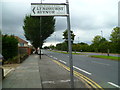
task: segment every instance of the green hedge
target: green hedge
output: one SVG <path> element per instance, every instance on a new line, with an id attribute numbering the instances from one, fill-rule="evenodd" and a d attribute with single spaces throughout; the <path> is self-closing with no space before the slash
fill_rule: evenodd
<path id="1" fill-rule="evenodd" d="M 12 58 L 11 58 L 4 62 L 4 64 L 8 64 L 21 63 L 28 57 L 28 56 L 27 52 L 26 54 L 21 54 Z"/>
<path id="2" fill-rule="evenodd" d="M 7 35 L 2 35 L 2 54 L 5 60 L 9 60 L 18 55 L 18 40 L 13 36 L 15 35 L 9 35 L 11 36 Z"/>

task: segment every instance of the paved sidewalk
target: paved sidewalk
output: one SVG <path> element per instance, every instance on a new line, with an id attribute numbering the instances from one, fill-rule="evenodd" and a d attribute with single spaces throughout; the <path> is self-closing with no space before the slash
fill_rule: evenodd
<path id="1" fill-rule="evenodd" d="M 4 80 L 3 81 L 3 88 L 44 88 L 42 89 L 47 88 L 70 88 L 70 74 L 66 69 L 54 62 L 53 61 L 52 59 L 45 55 L 42 55 L 42 59 L 40 61 L 39 56 L 40 55 L 37 55 L 33 54 L 35 55 L 30 55 L 23 63 L 14 70 L 8 74 Z M 74 78 L 75 86 L 75 88 L 85 88 L 87 87 L 85 83 L 83 83 L 80 79 Z"/>
<path id="2" fill-rule="evenodd" d="M 41 76 L 42 88 L 71 88 L 70 83 L 70 71 L 69 73 L 66 69 L 54 62 L 52 61 L 56 61 L 47 56 L 43 55 L 42 54 L 42 59 L 39 61 L 40 71 Z M 85 88 L 87 87 L 85 83 L 83 83 L 79 78 L 78 80 L 75 76 L 74 78 L 74 84 L 75 88 Z"/>
<path id="3" fill-rule="evenodd" d="M 3 81 L 3 88 L 41 88 L 41 82 L 39 68 L 38 62 L 39 60 L 39 56 L 37 55 L 32 55 L 30 56 L 19 66 L 13 71 L 7 75 Z"/>

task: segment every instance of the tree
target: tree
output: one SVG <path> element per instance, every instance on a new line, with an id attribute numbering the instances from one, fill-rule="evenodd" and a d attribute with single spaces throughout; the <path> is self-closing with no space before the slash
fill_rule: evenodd
<path id="1" fill-rule="evenodd" d="M 64 41 L 68 43 L 68 30 L 65 30 L 63 33 L 64 38 L 62 38 L 66 40 Z M 71 35 L 71 41 L 73 44 L 75 36 L 73 32 L 74 31 L 70 31 Z"/>
<path id="2" fill-rule="evenodd" d="M 98 35 L 94 37 L 92 41 L 93 44 L 99 44 L 102 38 L 102 37 Z"/>
<path id="3" fill-rule="evenodd" d="M 56 48 L 57 50 L 61 50 L 61 47 L 62 43 L 58 43 L 57 45 L 56 43 Z"/>
<path id="4" fill-rule="evenodd" d="M 41 27 L 40 26 L 40 17 L 38 17 L 26 16 L 24 20 L 24 24 L 23 28 L 25 33 L 25 36 L 27 40 L 30 40 L 31 44 L 36 48 L 40 47 L 41 48 L 46 39 L 54 32 L 55 28 L 55 20 L 53 16 L 47 17 L 41 17 Z M 41 32 L 40 29 L 40 27 L 41 28 Z"/>
<path id="5" fill-rule="evenodd" d="M 107 40 L 106 42 L 100 43 L 98 46 L 98 51 L 100 52 L 107 53 L 108 49 L 110 49 L 110 44 Z"/>
<path id="6" fill-rule="evenodd" d="M 94 51 L 97 52 L 103 52 L 103 49 L 101 49 L 107 46 L 104 46 L 105 44 L 102 44 L 108 42 L 105 38 L 98 35 L 94 37 L 92 41 L 92 45 L 90 46 L 94 47 Z M 108 44 L 106 44 L 106 45 L 107 45 Z"/>
<path id="7" fill-rule="evenodd" d="M 117 28 L 114 28 L 110 36 L 111 36 L 110 39 L 112 42 L 116 43 L 120 42 L 120 27 L 115 27 Z"/>
<path id="8" fill-rule="evenodd" d="M 76 52 L 76 51 L 80 51 L 81 47 L 79 44 L 73 44 L 72 46 L 72 50 Z"/>
<path id="9" fill-rule="evenodd" d="M 68 30 L 66 30 L 63 32 L 63 36 L 64 38 L 63 39 L 65 40 L 64 43 L 65 41 L 64 46 L 65 46 L 69 47 L 68 46 Z M 71 42 L 73 45 L 75 35 L 74 35 L 73 31 L 70 31 L 71 37 Z M 68 48 L 66 48 L 66 49 L 68 53 Z M 65 45 L 65 44 L 66 44 L 67 45 Z"/>
<path id="10" fill-rule="evenodd" d="M 77 43 L 80 45 L 89 45 L 87 43 L 81 42 L 82 43 Z"/>
<path id="11" fill-rule="evenodd" d="M 120 43 L 120 27 L 115 27 L 117 28 L 113 28 L 113 30 L 110 36 L 112 36 L 110 38 L 112 46 L 112 50 L 116 53 L 120 53 L 120 45 L 119 47 Z"/>
<path id="12" fill-rule="evenodd" d="M 64 41 L 63 43 L 60 43 L 56 45 L 56 49 L 58 50 L 67 51 L 68 49 L 67 45 Z"/>
<path id="13" fill-rule="evenodd" d="M 51 50 L 55 49 L 55 46 L 51 44 L 49 47 Z"/>
<path id="14" fill-rule="evenodd" d="M 44 49 L 51 49 L 47 46 L 45 46 Z"/>

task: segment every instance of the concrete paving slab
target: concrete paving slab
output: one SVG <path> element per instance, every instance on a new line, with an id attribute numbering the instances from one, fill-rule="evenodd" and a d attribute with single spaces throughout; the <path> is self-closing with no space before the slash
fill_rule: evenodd
<path id="1" fill-rule="evenodd" d="M 28 57 L 21 65 L 17 67 L 14 71 L 10 72 L 3 81 L 3 88 L 42 88 L 41 86 L 41 82 L 39 68 L 38 62 L 39 60 L 39 56 L 37 55 L 32 55 Z"/>
<path id="2" fill-rule="evenodd" d="M 11 71 L 6 77 L 3 81 L 3 88 L 13 88 L 11 89 L 20 88 L 40 88 L 44 89 L 49 88 L 66 88 L 66 89 L 71 87 L 70 84 L 70 75 L 69 71 L 66 70 L 66 69 L 52 61 L 52 59 L 45 55 L 42 55 L 42 59 L 39 59 L 39 55 L 37 55 L 33 54 L 35 55 L 30 55 L 23 63 L 14 70 Z M 84 83 L 79 79 L 75 77 L 74 76 L 75 88 L 86 88 L 86 84 Z"/>
<path id="3" fill-rule="evenodd" d="M 39 65 L 41 76 L 42 87 L 45 88 L 68 88 L 72 87 L 70 85 L 70 73 L 65 69 L 54 62 L 47 56 L 43 55 L 41 60 L 39 61 Z M 74 78 L 75 88 L 86 88 L 86 85 L 78 79 L 75 77 Z"/>

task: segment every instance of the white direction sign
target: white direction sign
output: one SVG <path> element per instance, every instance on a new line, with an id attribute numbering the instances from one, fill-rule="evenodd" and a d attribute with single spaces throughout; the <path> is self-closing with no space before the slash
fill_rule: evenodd
<path id="1" fill-rule="evenodd" d="M 47 4 L 35 3 L 31 3 L 31 16 L 66 16 L 67 14 L 66 4 Z"/>

